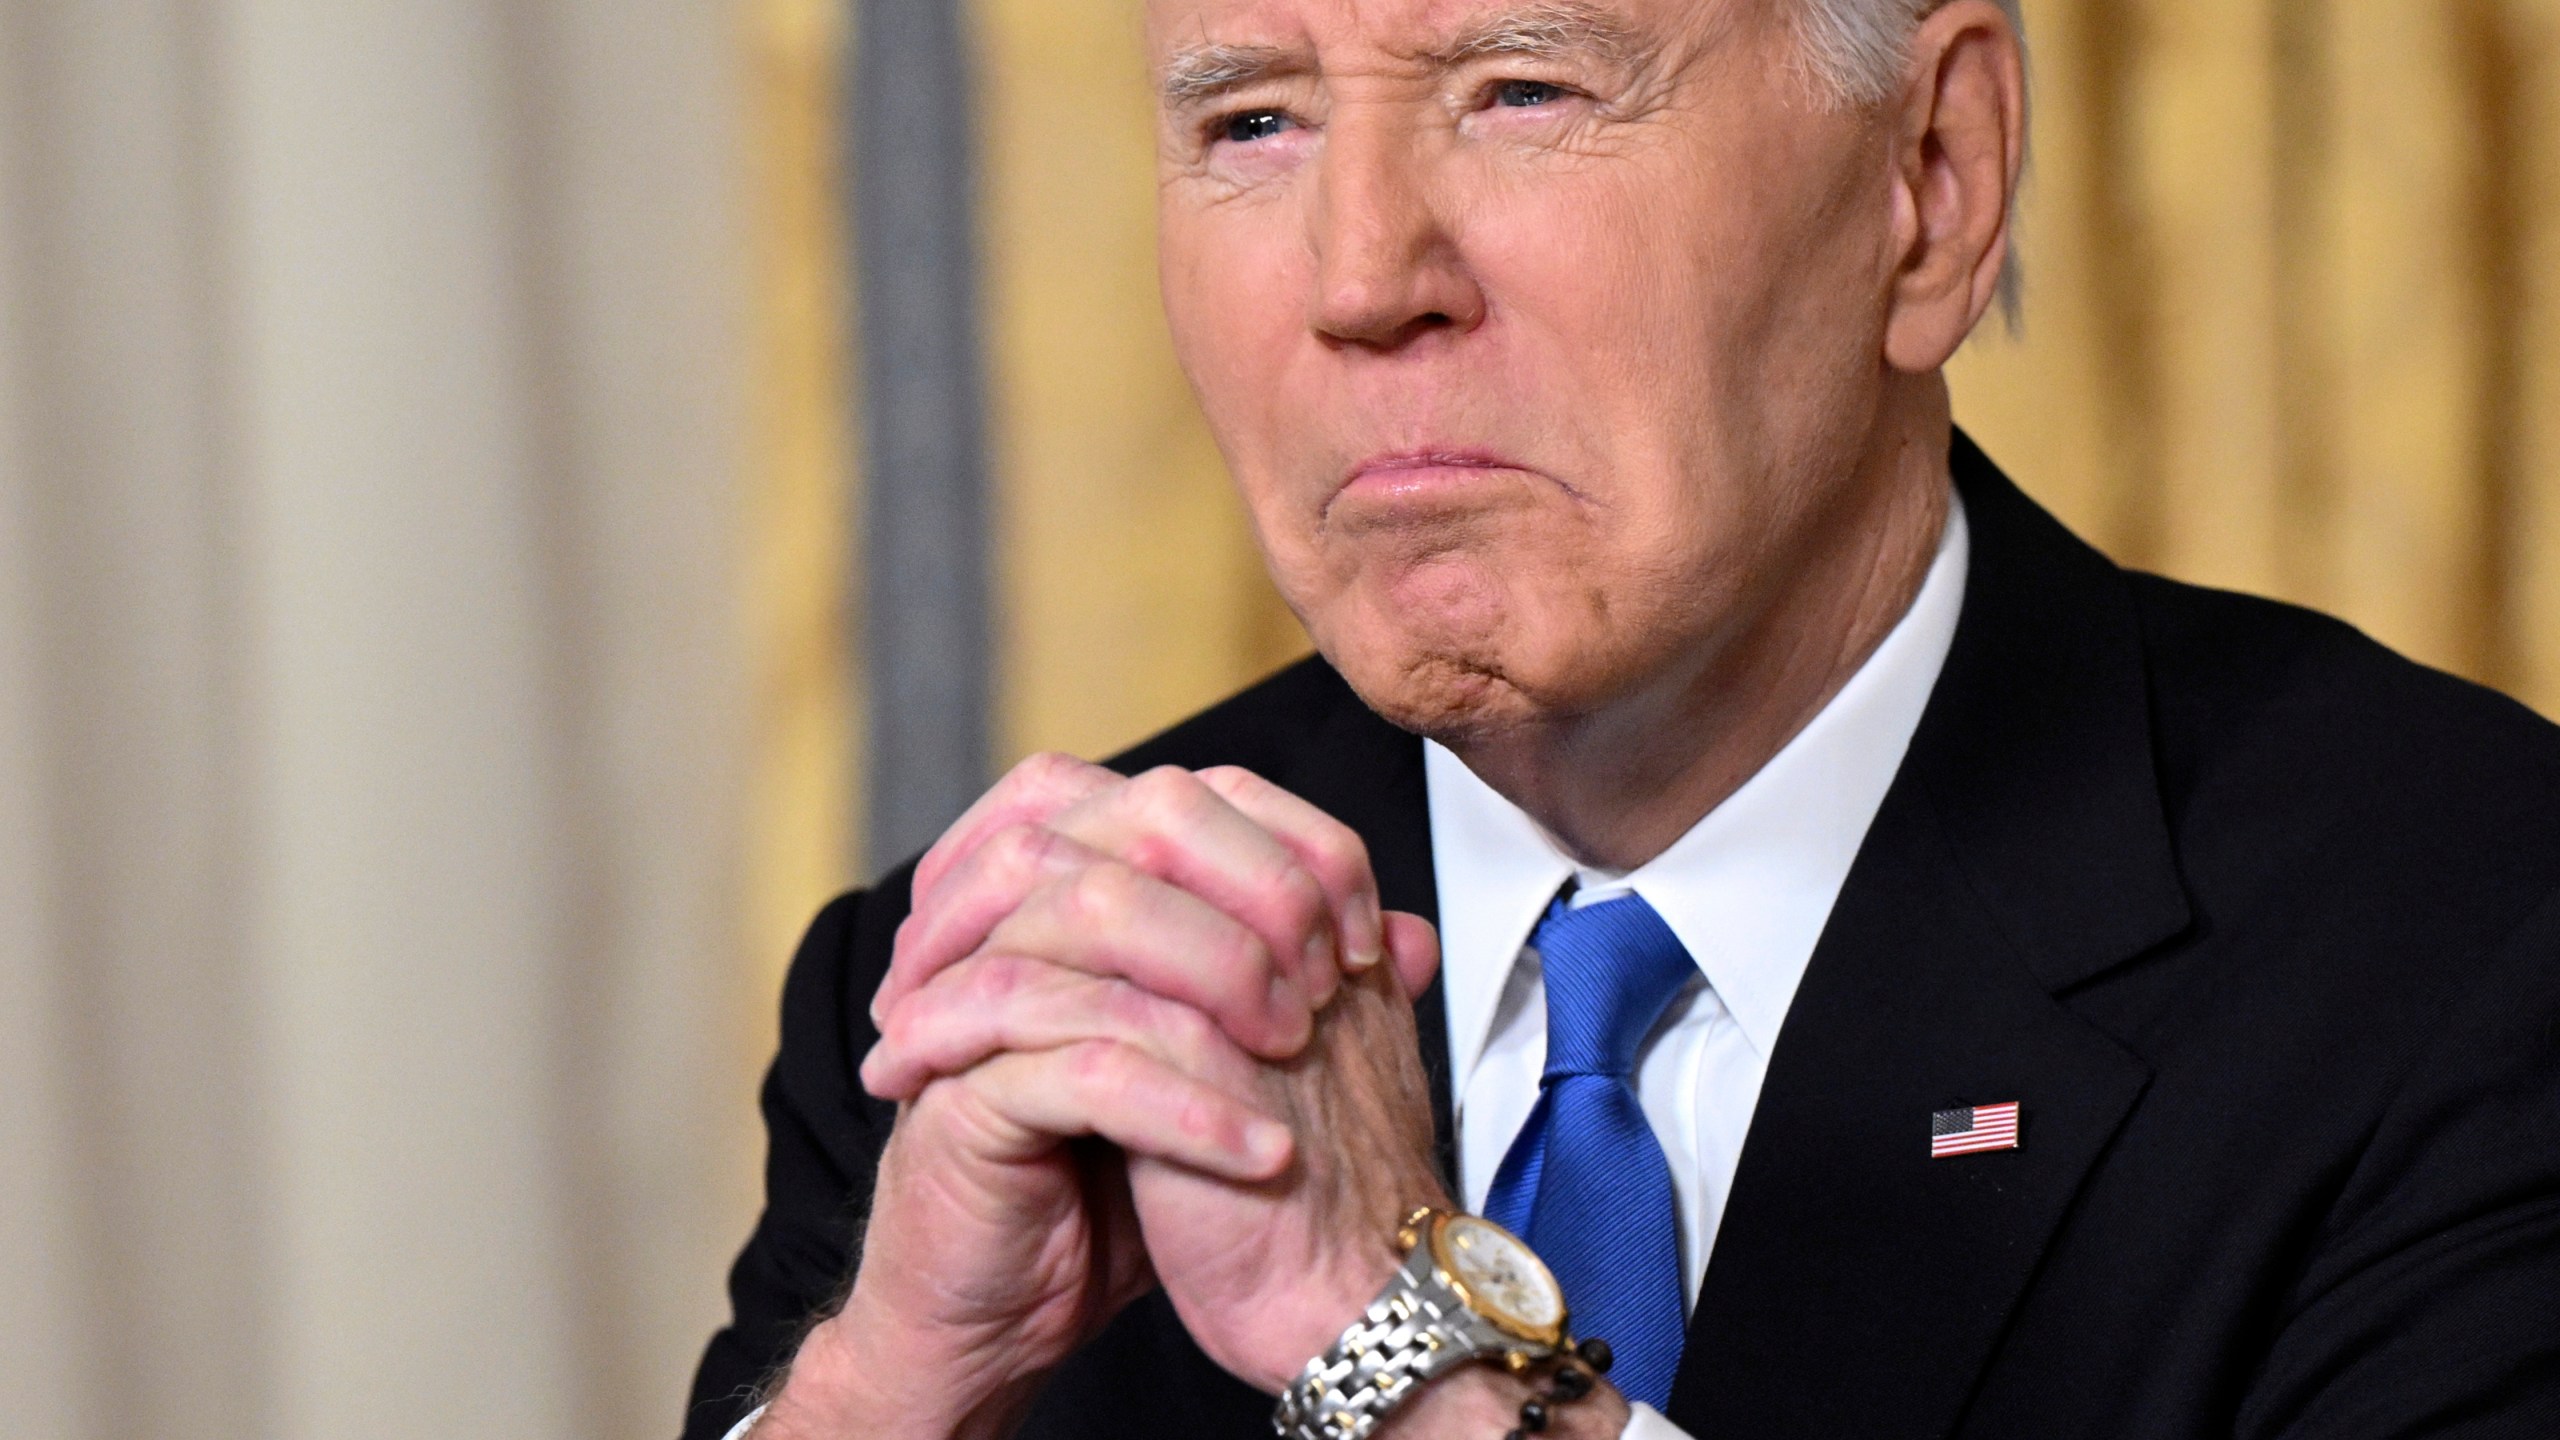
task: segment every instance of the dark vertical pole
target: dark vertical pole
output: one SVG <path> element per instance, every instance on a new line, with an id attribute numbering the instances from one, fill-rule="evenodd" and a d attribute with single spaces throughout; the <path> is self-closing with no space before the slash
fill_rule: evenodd
<path id="1" fill-rule="evenodd" d="M 927 844 L 984 787 L 989 756 L 988 530 L 973 215 L 972 91 L 963 0 L 858 0 L 852 86 L 845 109 L 859 278 L 865 505 L 864 542 L 869 714 L 867 855 L 876 870 Z"/>

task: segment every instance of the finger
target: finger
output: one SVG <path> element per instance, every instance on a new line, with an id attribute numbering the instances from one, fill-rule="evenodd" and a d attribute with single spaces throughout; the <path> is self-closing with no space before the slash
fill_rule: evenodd
<path id="1" fill-rule="evenodd" d="M 1339 977 L 1338 946 L 1325 889 L 1285 844 L 1188 771 L 1166 765 L 1061 812 L 1051 823 L 1053 829 L 1197 896 L 1256 932 L 1310 995 L 1329 994 Z"/>
<path id="2" fill-rule="evenodd" d="M 1035 893 L 1089 865 L 1106 862 L 1108 857 L 1041 824 L 1009 824 L 990 833 L 945 873 L 930 903 L 916 907 L 900 924 L 893 942 L 891 966 L 870 1007 L 875 1026 L 898 1003 L 947 967 L 983 946 L 997 924 Z"/>
<path id="3" fill-rule="evenodd" d="M 956 867 L 988 837 L 1011 826 L 1044 824 L 1054 815 L 1123 781 L 1116 773 L 1062 753 L 1046 752 L 1023 759 L 953 823 L 918 862 L 911 888 L 919 910 Z"/>
<path id="4" fill-rule="evenodd" d="M 1202 782 L 1283 843 L 1324 888 L 1340 933 L 1343 967 L 1356 972 L 1378 962 L 1386 952 L 1378 888 L 1365 844 L 1350 827 L 1298 796 L 1241 767 L 1218 767 L 1198 772 Z"/>
<path id="5" fill-rule="evenodd" d="M 1435 927 L 1422 917 L 1402 912 L 1386 912 L 1383 918 L 1387 949 L 1403 992 L 1408 1000 L 1420 999 L 1437 974 L 1442 955 Z"/>
<path id="6" fill-rule="evenodd" d="M 1195 894 L 1128 865 L 1106 860 L 1084 866 L 1035 892 L 994 927 L 984 947 L 988 952 L 1031 957 L 1097 976 L 1120 979 L 1204 1013 L 1240 1045 L 1267 1058 L 1286 1059 L 1301 1051 L 1312 1032 L 1315 1011 L 1302 984 L 1279 961 L 1261 935 Z"/>
<path id="7" fill-rule="evenodd" d="M 889 1012 L 881 1039 L 863 1061 L 859 1075 L 867 1091 L 884 1100 L 907 1101 L 935 1078 L 961 1073 L 1003 1052 L 1051 1050 L 1083 1040 L 1103 1040 L 1138 1049 L 1248 1104 L 1256 1095 L 1257 1066 L 1206 1014 L 1123 981 L 1095 976 L 1025 957 L 984 953 L 952 966 Z"/>
<path id="8" fill-rule="evenodd" d="M 994 1121 L 1011 1132 L 993 1137 L 1001 1158 L 1027 1158 L 1057 1140 L 1095 1134 L 1132 1154 L 1153 1157 L 1243 1183 L 1271 1179 L 1287 1166 L 1294 1146 L 1288 1128 L 1267 1114 L 1239 1102 L 1140 1051 L 1103 1041 L 1084 1041 L 1042 1052 L 1006 1052 L 958 1076 L 934 1082 L 958 1087 Z"/>

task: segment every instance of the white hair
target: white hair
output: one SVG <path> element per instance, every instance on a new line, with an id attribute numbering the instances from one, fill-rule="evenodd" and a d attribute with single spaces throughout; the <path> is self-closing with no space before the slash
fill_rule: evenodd
<path id="1" fill-rule="evenodd" d="M 1851 109 L 1882 103 L 1901 82 L 1913 35 L 1921 21 L 1947 0 L 1799 0 L 1798 37 L 1810 76 L 1831 102 Z M 2022 276 L 2013 212 L 2009 248 L 1999 283 L 1999 305 L 2012 332 L 2021 324 Z M 2022 39 L 2025 33 L 2019 0 L 1995 0 Z"/>

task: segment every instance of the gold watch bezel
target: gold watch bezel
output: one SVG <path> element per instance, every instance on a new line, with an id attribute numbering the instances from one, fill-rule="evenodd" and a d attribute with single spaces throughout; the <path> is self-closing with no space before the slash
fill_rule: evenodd
<path id="1" fill-rule="evenodd" d="M 1559 1284 L 1536 1252 L 1505 1228 L 1483 1217 L 1429 1210 L 1415 1213 L 1404 1228 L 1407 1235 L 1427 1225 L 1427 1230 L 1415 1238 L 1428 1242 L 1433 1263 L 1443 1281 L 1469 1309 L 1507 1335 L 1551 1348 L 1562 1345 L 1570 1318 Z M 1557 1297 L 1558 1320 L 1548 1325 L 1534 1325 L 1503 1310 L 1473 1292 L 1462 1279 L 1450 1256 L 1447 1235 L 1454 1221 L 1464 1218 L 1485 1226 L 1511 1240 L 1538 1270 L 1538 1274 Z"/>

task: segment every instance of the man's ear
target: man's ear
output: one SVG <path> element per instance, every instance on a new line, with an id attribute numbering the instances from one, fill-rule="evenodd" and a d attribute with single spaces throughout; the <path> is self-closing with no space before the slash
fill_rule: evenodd
<path id="1" fill-rule="evenodd" d="M 1948 361 L 1996 299 L 2010 242 L 2009 219 L 2023 167 L 2027 138 L 2025 76 L 2021 40 L 2009 20 L 1992 0 L 1954 0 L 1928 16 L 1916 33 L 1895 124 L 1893 224 L 1897 263 L 1885 341 L 1886 360 L 1898 370 L 1916 374 L 1934 371 Z"/>

